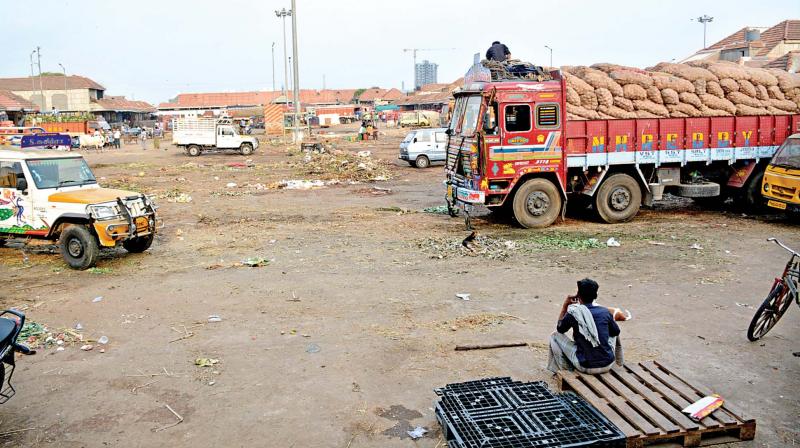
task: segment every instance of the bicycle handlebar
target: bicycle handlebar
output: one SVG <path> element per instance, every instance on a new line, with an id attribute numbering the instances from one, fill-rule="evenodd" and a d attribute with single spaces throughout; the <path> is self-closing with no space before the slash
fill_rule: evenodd
<path id="1" fill-rule="evenodd" d="M 784 244 L 779 240 L 776 238 L 772 237 L 767 239 L 767 241 L 774 242 L 782 248 L 796 256 L 800 257 L 800 253 L 797 252 L 790 248 Z"/>

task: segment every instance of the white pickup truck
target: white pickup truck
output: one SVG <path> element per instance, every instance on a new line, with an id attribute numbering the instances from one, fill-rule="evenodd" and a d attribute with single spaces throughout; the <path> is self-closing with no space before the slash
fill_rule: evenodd
<path id="1" fill-rule="evenodd" d="M 250 155 L 260 144 L 254 136 L 240 136 L 230 119 L 204 118 L 180 118 L 173 121 L 173 144 L 184 149 L 189 156 L 198 156 L 204 152 L 230 151 L 234 150 L 244 155 Z"/>

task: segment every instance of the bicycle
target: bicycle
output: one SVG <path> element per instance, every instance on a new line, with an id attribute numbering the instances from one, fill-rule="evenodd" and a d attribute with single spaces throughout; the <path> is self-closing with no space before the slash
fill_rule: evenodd
<path id="1" fill-rule="evenodd" d="M 775 243 L 792 254 L 784 270 L 782 277 L 775 279 L 773 286 L 766 298 L 757 310 L 751 321 L 748 329 L 747 336 L 750 341 L 757 341 L 768 333 L 780 319 L 790 306 L 793 300 L 800 306 L 800 294 L 798 294 L 798 285 L 800 285 L 800 254 L 785 245 L 774 237 L 767 240 Z"/>

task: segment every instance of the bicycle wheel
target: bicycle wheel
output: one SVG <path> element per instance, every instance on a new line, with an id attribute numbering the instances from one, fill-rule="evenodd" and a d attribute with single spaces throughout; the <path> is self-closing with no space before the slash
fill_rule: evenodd
<path id="1" fill-rule="evenodd" d="M 778 283 L 770 292 L 758 309 L 752 319 L 748 329 L 747 336 L 750 341 L 756 341 L 766 335 L 779 320 L 789 307 L 792 301 L 792 297 L 788 297 L 784 283 Z"/>

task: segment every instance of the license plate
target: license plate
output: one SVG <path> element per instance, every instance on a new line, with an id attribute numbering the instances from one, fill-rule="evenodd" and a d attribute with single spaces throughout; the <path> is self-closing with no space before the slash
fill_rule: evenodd
<path id="1" fill-rule="evenodd" d="M 788 207 L 787 206 L 786 204 L 782 202 L 773 200 L 769 200 L 767 204 L 768 206 L 779 209 L 784 210 Z"/>
<path id="2" fill-rule="evenodd" d="M 483 191 L 470 190 L 462 188 L 458 188 L 456 191 L 457 199 L 460 201 L 471 203 L 484 203 L 485 195 Z"/>

